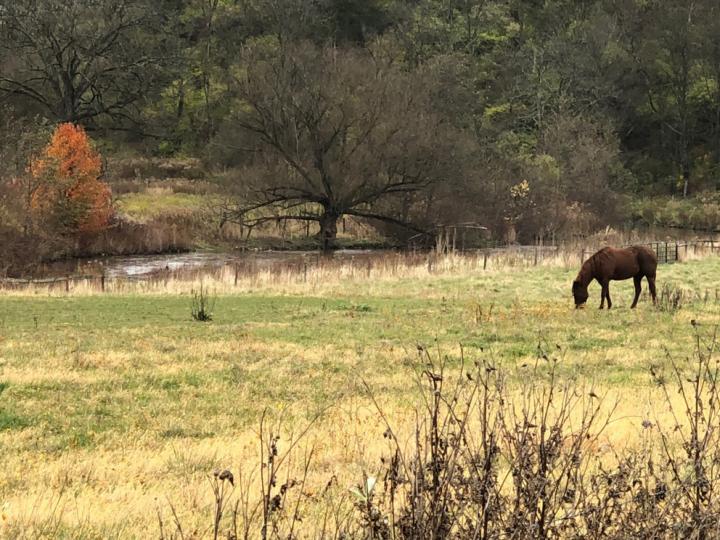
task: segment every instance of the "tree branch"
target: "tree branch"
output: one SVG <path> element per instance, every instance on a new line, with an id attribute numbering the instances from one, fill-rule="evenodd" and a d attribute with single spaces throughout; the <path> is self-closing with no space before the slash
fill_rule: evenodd
<path id="1" fill-rule="evenodd" d="M 358 217 L 380 221 L 400 226 L 409 230 L 422 234 L 430 234 L 429 232 L 410 223 L 394 218 L 380 214 L 376 214 L 371 212 L 367 212 L 351 209 L 345 212 L 344 214 Z"/>

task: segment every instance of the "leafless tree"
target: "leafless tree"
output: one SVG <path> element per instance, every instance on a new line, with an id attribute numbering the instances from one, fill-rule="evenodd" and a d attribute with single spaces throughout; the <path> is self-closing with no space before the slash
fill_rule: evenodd
<path id="1" fill-rule="evenodd" d="M 117 119 L 127 115 L 127 108 L 143 96 L 149 79 L 146 69 L 150 61 L 150 52 L 145 42 L 141 48 L 135 31 L 147 22 L 148 12 L 137 0 L 96 0 L 92 2 L 81 0 L 16 0 L 0 5 L 0 98 L 12 96 L 25 98 L 36 104 L 54 120 L 86 123 L 102 115 L 110 115 Z"/>
<path id="2" fill-rule="evenodd" d="M 36 186 L 36 181 L 29 172 L 29 165 L 33 155 L 46 143 L 48 135 L 48 126 L 36 118 L 19 118 L 10 107 L 0 107 L 0 275 L 35 258 L 46 246 L 36 237 L 30 238 L 33 233 L 32 222 L 29 209 L 31 196 Z M 34 249 L 27 249 L 30 244 Z"/>
<path id="3" fill-rule="evenodd" d="M 244 204 L 226 208 L 226 218 L 250 226 L 269 220 L 303 220 L 318 222 L 324 251 L 334 248 L 339 218 L 346 215 L 419 229 L 408 218 L 413 196 L 435 184 L 457 180 L 457 133 L 430 107 L 429 81 L 405 73 L 388 60 L 376 57 L 367 51 L 317 47 L 305 44 L 289 49 L 270 50 L 257 48 L 248 51 L 247 70 L 234 81 L 240 106 L 216 141 L 242 156 L 241 165 L 232 176 L 234 185 L 245 189 Z"/>

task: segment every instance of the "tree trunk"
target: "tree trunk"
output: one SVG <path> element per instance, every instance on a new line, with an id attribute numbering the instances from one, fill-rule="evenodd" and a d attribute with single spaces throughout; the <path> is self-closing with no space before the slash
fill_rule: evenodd
<path id="1" fill-rule="evenodd" d="M 323 252 L 328 252 L 334 250 L 336 247 L 337 227 L 337 223 L 340 217 L 340 214 L 331 210 L 326 209 L 321 217 L 319 221 L 320 229 L 320 235 L 321 245 Z"/>
<path id="2" fill-rule="evenodd" d="M 687 132 L 687 123 L 686 119 L 683 123 L 683 134 L 681 142 L 682 146 L 681 151 L 681 164 L 683 187 L 683 191 L 682 195 L 685 199 L 688 195 L 689 186 L 691 175 L 691 165 L 689 143 Z"/>

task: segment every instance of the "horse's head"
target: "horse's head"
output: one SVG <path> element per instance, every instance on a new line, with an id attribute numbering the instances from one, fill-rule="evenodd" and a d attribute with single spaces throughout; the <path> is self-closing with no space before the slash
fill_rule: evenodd
<path id="1" fill-rule="evenodd" d="M 574 280 L 572 287 L 572 291 L 575 303 L 576 309 L 584 306 L 587 301 L 589 296 L 588 292 L 587 285 L 583 285 L 579 280 Z"/>

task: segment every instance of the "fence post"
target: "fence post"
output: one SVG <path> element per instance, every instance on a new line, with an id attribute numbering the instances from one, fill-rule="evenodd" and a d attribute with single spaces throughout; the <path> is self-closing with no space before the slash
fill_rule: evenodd
<path id="1" fill-rule="evenodd" d="M 66 293 L 69 293 L 70 283 L 70 275 L 66 276 L 65 285 L 66 285 L 65 289 Z"/>
<path id="2" fill-rule="evenodd" d="M 535 246 L 534 259 L 534 266 L 537 266 L 538 262 L 538 248 L 539 247 Z"/>
<path id="3" fill-rule="evenodd" d="M 101 291 L 104 292 L 105 292 L 105 283 L 106 277 L 104 273 L 101 276 Z"/>
<path id="4" fill-rule="evenodd" d="M 303 282 L 307 283 L 307 261 L 304 261 L 303 266 Z"/>
<path id="5" fill-rule="evenodd" d="M 239 274 L 238 267 L 238 263 L 235 263 L 234 266 L 234 286 L 237 286 L 238 282 L 238 272 Z"/>
<path id="6" fill-rule="evenodd" d="M 483 270 L 486 270 L 487 266 L 488 254 L 486 250 L 483 255 Z"/>

